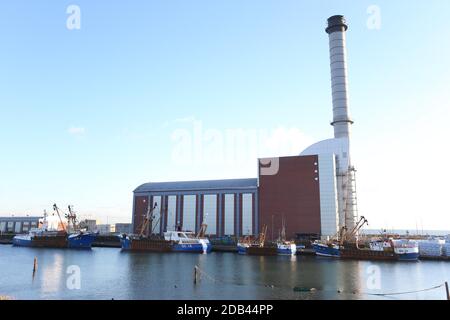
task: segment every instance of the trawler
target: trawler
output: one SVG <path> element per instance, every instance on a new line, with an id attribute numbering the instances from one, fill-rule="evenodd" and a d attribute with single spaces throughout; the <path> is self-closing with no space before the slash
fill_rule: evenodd
<path id="1" fill-rule="evenodd" d="M 155 234 L 155 230 L 157 223 L 153 227 L 153 221 L 155 221 L 156 217 L 154 213 L 157 208 L 157 204 L 156 202 L 153 208 L 149 206 L 147 212 L 144 216 L 144 219 L 141 225 L 139 234 L 129 234 L 131 235 L 124 234 L 118 235 L 121 243 L 121 247 L 123 251 L 136 251 L 159 252 L 172 252 L 172 241 L 166 240 L 158 234 Z M 160 220 L 160 215 L 156 222 Z"/>
<path id="2" fill-rule="evenodd" d="M 26 247 L 62 248 L 86 249 L 90 249 L 97 235 L 97 234 L 85 231 L 80 229 L 76 222 L 76 216 L 71 206 L 69 206 L 69 214 L 64 215 L 68 219 L 68 224 L 64 223 L 61 217 L 60 211 L 56 204 L 53 205 L 54 213 L 52 216 L 48 216 L 46 211 L 44 211 L 44 216 L 40 223 L 38 228 L 33 228 L 26 234 L 16 235 L 13 239 L 13 246 Z"/>
<path id="3" fill-rule="evenodd" d="M 246 236 L 240 239 L 237 245 L 238 251 L 239 254 L 246 255 L 269 256 L 276 255 L 278 254 L 277 246 L 267 244 L 265 240 L 267 231 L 267 226 L 263 226 L 262 231 L 258 237 L 256 238 L 250 236 Z"/>
<path id="4" fill-rule="evenodd" d="M 138 235 L 129 235 L 123 234 L 119 236 L 121 243 L 122 250 L 127 251 L 167 252 L 179 252 L 202 253 L 211 253 L 212 247 L 209 241 L 205 236 L 207 227 L 207 224 L 202 224 L 199 234 L 192 233 L 194 232 L 183 231 L 179 228 L 175 231 L 168 231 L 164 233 L 164 236 L 157 234 L 155 229 L 159 224 L 161 214 L 158 219 L 154 213 L 157 208 L 156 202 L 153 208 L 149 208 L 145 216 Z M 153 221 L 156 222 L 153 227 Z"/>
<path id="5" fill-rule="evenodd" d="M 316 255 L 321 256 L 333 257 L 345 259 L 368 260 L 381 260 L 404 261 L 418 261 L 419 255 L 418 242 L 405 239 L 394 239 L 391 237 L 380 237 L 376 239 L 371 239 L 367 241 L 362 241 L 359 239 L 358 232 L 368 221 L 362 216 L 358 222 L 350 232 L 347 232 L 347 228 L 343 227 L 339 235 L 330 241 L 324 242 L 316 241 L 313 245 Z"/>
<path id="6" fill-rule="evenodd" d="M 297 253 L 297 246 L 294 241 L 287 241 L 286 238 L 286 228 L 284 219 L 283 218 L 282 225 L 282 230 L 281 230 L 279 238 L 276 243 L 277 247 L 277 253 L 280 255 L 296 255 Z"/>

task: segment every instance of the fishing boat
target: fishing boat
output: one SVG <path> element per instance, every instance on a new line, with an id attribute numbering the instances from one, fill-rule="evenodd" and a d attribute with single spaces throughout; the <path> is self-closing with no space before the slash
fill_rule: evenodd
<path id="1" fill-rule="evenodd" d="M 150 236 L 130 235 L 123 234 L 118 236 L 121 243 L 121 247 L 123 251 L 136 251 L 159 252 L 172 252 L 172 242 L 168 241 L 161 237 L 157 236 L 149 237 Z"/>
<path id="2" fill-rule="evenodd" d="M 212 250 L 212 246 L 208 239 L 200 237 L 193 232 L 175 231 L 169 231 L 164 233 L 165 240 L 172 241 L 172 251 L 177 252 L 205 253 L 210 253 Z"/>
<path id="3" fill-rule="evenodd" d="M 272 256 L 278 254 L 278 250 L 276 245 L 266 244 L 266 240 L 267 226 L 263 226 L 262 231 L 259 236 L 255 238 L 251 236 L 246 236 L 240 239 L 238 243 L 237 242 L 238 253 L 242 255 Z"/>
<path id="4" fill-rule="evenodd" d="M 66 216 L 69 222 L 67 225 L 62 220 L 59 209 L 55 204 L 53 208 L 55 212 L 52 216 L 48 216 L 46 211 L 44 211 L 44 217 L 40 222 L 38 228 L 33 228 L 26 234 L 16 235 L 13 239 L 13 246 L 26 247 L 57 248 L 90 249 L 97 235 L 96 233 L 87 232 L 76 227 L 76 216 L 70 206 L 69 209 L 70 213 Z M 72 223 L 72 229 L 68 226 Z"/>
<path id="5" fill-rule="evenodd" d="M 285 221 L 283 218 L 282 225 L 282 230 L 281 230 L 279 238 L 276 243 L 277 247 L 277 253 L 280 255 L 296 255 L 297 253 L 297 246 L 294 241 L 287 241 L 286 238 L 286 232 Z"/>
<path id="6" fill-rule="evenodd" d="M 333 257 L 345 259 L 366 260 L 380 260 L 403 261 L 417 261 L 419 257 L 418 242 L 405 239 L 394 239 L 391 237 L 380 237 L 376 239 L 361 241 L 358 234 L 359 230 L 369 222 L 362 216 L 349 233 L 346 227 L 342 228 L 338 237 L 326 242 L 316 241 L 313 245 L 316 255 L 320 256 Z"/>
<path id="7" fill-rule="evenodd" d="M 340 257 L 344 259 L 373 260 L 409 261 L 418 261 L 419 257 L 419 250 L 417 241 L 412 241 L 405 239 L 399 239 L 395 240 L 390 238 L 388 239 L 378 239 L 370 241 L 365 247 L 360 247 L 358 243 L 345 245 L 340 248 Z"/>
<path id="8" fill-rule="evenodd" d="M 207 224 L 202 224 L 200 232 L 197 234 L 191 232 L 179 230 L 175 231 L 168 231 L 164 233 L 164 236 L 157 234 L 155 228 L 159 223 L 161 215 L 158 218 L 154 213 L 157 207 L 157 203 L 153 208 L 149 208 L 145 216 L 138 235 L 129 235 L 123 234 L 118 236 L 121 242 L 122 250 L 127 251 L 167 252 L 178 252 L 201 253 L 210 253 L 212 249 L 212 245 L 206 237 L 205 235 L 207 227 Z M 157 223 L 153 224 L 154 220 Z"/>
<path id="9" fill-rule="evenodd" d="M 312 246 L 314 251 L 317 256 L 329 257 L 333 257 L 338 258 L 340 255 L 340 249 L 339 244 L 338 244 L 331 242 L 327 242 L 323 243 L 319 241 L 315 241 Z"/>
<path id="10" fill-rule="evenodd" d="M 157 203 L 152 207 L 149 206 L 146 213 L 143 218 L 143 221 L 140 227 L 140 230 L 138 234 L 129 234 L 131 235 L 123 234 L 119 235 L 122 251 L 135 251 L 158 252 L 172 252 L 172 248 L 173 242 L 164 238 L 158 234 L 155 234 L 155 230 L 158 223 L 157 223 L 161 218 L 160 214 L 158 218 L 155 213 L 155 212 L 158 207 Z M 153 222 L 157 222 L 154 224 Z"/>

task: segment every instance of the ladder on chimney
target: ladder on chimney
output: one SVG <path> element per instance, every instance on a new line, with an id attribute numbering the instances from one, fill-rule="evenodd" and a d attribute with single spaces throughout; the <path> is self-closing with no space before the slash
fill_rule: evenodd
<path id="1" fill-rule="evenodd" d="M 356 181 L 356 170 L 353 166 L 349 167 L 345 178 L 344 179 L 343 188 L 346 189 L 344 200 L 344 212 L 346 219 L 349 214 L 352 214 L 353 225 L 346 227 L 352 228 L 358 219 L 359 218 L 357 202 Z"/>

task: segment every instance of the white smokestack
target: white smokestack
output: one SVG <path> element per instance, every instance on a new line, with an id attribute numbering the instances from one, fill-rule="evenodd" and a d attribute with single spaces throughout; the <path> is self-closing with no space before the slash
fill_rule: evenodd
<path id="1" fill-rule="evenodd" d="M 346 32 L 348 28 L 345 18 L 341 15 L 336 15 L 328 18 L 328 27 L 325 29 L 329 36 L 330 63 L 332 92 L 333 118 L 334 135 L 336 139 L 347 139 L 347 149 L 336 155 L 338 164 L 337 168 L 337 185 L 338 201 L 339 221 L 340 227 L 345 226 L 350 229 L 354 226 L 357 214 L 356 199 L 356 191 L 354 177 L 355 170 L 351 163 L 350 150 L 350 129 L 353 122 L 350 117 L 349 112 L 348 82 L 347 67 Z"/>
<path id="2" fill-rule="evenodd" d="M 348 28 L 345 18 L 339 14 L 328 18 L 328 26 L 325 31 L 329 34 L 330 61 L 332 89 L 333 109 L 333 123 L 335 138 L 349 138 L 350 134 L 350 127 L 353 122 L 349 116 L 348 97 L 347 64 L 346 39 L 346 31 Z"/>

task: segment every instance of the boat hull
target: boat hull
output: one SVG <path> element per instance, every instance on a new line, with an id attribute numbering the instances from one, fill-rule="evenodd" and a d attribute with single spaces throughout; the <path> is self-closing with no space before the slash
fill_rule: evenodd
<path id="1" fill-rule="evenodd" d="M 95 240 L 97 236 L 96 234 L 90 233 L 84 233 L 82 234 L 77 234 L 69 235 L 68 238 L 68 248 L 75 249 L 90 249 L 92 248 L 92 244 Z"/>
<path id="2" fill-rule="evenodd" d="M 67 238 L 65 235 L 57 236 L 42 236 L 32 237 L 20 235 L 13 238 L 13 246 L 22 247 L 50 248 L 67 248 L 68 244 Z"/>
<path id="3" fill-rule="evenodd" d="M 266 247 L 252 246 L 238 245 L 238 253 L 244 255 L 265 256 L 274 256 L 278 254 L 277 249 L 277 247 Z"/>
<path id="4" fill-rule="evenodd" d="M 419 253 L 404 253 L 406 254 L 401 254 L 397 255 L 398 260 L 401 261 L 418 261 L 419 259 Z"/>
<path id="5" fill-rule="evenodd" d="M 380 260 L 393 261 L 397 260 L 397 258 L 393 251 L 384 251 L 368 250 L 353 248 L 342 248 L 340 253 L 340 257 L 344 259 L 365 260 Z"/>
<path id="6" fill-rule="evenodd" d="M 133 239 L 120 237 L 121 245 L 123 251 L 134 251 L 157 252 L 172 252 L 172 242 L 160 239 L 149 239 L 145 238 L 141 239 Z"/>
<path id="7" fill-rule="evenodd" d="M 329 257 L 338 258 L 340 257 L 340 250 L 337 248 L 330 246 L 329 246 L 322 244 L 313 244 L 313 249 L 317 256 Z"/>
<path id="8" fill-rule="evenodd" d="M 349 249 L 341 249 L 341 258 L 345 259 L 366 260 L 372 260 L 395 261 L 418 261 L 419 257 L 419 254 L 415 252 L 409 252 L 398 254 L 393 251 L 379 251 L 373 250 Z"/>
<path id="9" fill-rule="evenodd" d="M 197 253 L 210 253 L 213 247 L 209 244 L 204 244 L 200 243 L 190 244 L 182 243 L 180 244 L 174 244 L 172 248 L 173 251 L 176 252 Z"/>
<path id="10" fill-rule="evenodd" d="M 97 235 L 88 233 L 89 234 L 82 234 L 64 235 L 40 236 L 18 235 L 13 238 L 13 246 L 22 247 L 51 248 L 59 248 L 82 249 L 91 249 L 92 244 Z"/>
<path id="11" fill-rule="evenodd" d="M 296 255 L 297 253 L 297 246 L 294 244 L 288 245 L 290 244 L 278 244 L 277 247 L 277 254 L 280 255 Z"/>

